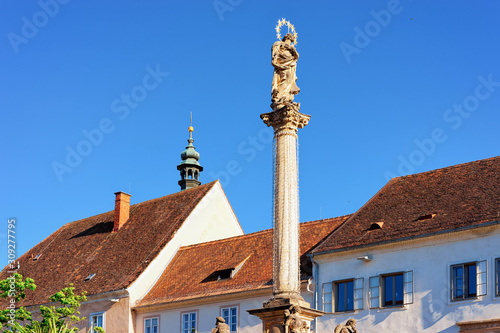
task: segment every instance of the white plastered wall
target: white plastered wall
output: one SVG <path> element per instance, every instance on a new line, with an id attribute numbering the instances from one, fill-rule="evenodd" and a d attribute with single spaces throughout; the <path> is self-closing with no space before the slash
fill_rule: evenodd
<path id="1" fill-rule="evenodd" d="M 190 306 L 181 306 L 163 310 L 151 311 L 143 313 L 139 313 L 136 318 L 136 333 L 144 333 L 144 319 L 151 317 L 160 317 L 160 333 L 165 333 L 180 332 L 181 324 L 181 313 L 188 312 L 197 312 L 198 316 L 198 333 L 210 333 L 215 326 L 215 321 L 216 317 L 220 316 L 221 307 L 227 307 L 238 306 L 238 333 L 262 333 L 262 321 L 257 317 L 249 314 L 246 310 L 261 308 L 263 303 L 269 300 L 273 291 L 269 290 L 269 295 L 260 297 L 245 298 L 244 296 L 222 301 L 215 298 L 211 302 L 201 299 L 198 304 Z M 302 297 L 308 302 L 312 302 L 312 294 L 308 292 L 302 292 Z"/>
<path id="2" fill-rule="evenodd" d="M 323 283 L 350 278 L 364 278 L 364 309 L 353 312 L 334 314 L 328 314 L 319 319 L 318 332 L 332 332 L 338 323 L 344 323 L 350 318 L 356 318 L 358 331 L 365 333 L 376 332 L 459 332 L 456 322 L 500 319 L 500 298 L 495 296 L 495 276 L 494 259 L 500 257 L 500 225 L 487 227 L 402 242 L 396 244 L 374 247 L 368 247 L 361 250 L 342 252 L 316 256 L 315 260 L 319 263 L 319 291 Z M 414 291 L 414 303 L 400 307 L 380 309 L 368 309 L 369 293 L 369 277 L 387 273 L 409 271 L 413 271 Z M 488 270 L 488 278 L 487 295 L 473 299 L 458 301 L 450 301 L 450 265 L 483 260 L 487 260 Z M 368 262 L 357 260 L 357 256 L 372 255 L 374 260 Z M 318 295 L 320 310 L 322 294 Z"/>

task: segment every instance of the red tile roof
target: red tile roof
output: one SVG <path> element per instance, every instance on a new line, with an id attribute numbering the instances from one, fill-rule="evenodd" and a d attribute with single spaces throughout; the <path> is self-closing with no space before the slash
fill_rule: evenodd
<path id="1" fill-rule="evenodd" d="M 178 252 L 157 283 L 147 295 L 137 306 L 141 307 L 216 295 L 220 295 L 272 287 L 272 230 L 265 230 L 259 232 L 220 240 L 183 247 Z M 300 224 L 300 238 L 301 268 L 304 278 L 310 275 L 311 265 L 307 254 L 321 241 L 346 220 L 348 216 L 339 217 Z M 224 270 L 235 268 L 245 262 L 232 278 L 217 280 L 218 275 L 224 275 Z"/>
<path id="2" fill-rule="evenodd" d="M 343 250 L 356 247 L 383 243 L 472 227 L 500 221 L 500 156 L 487 159 L 453 166 L 422 173 L 392 179 L 345 223 L 312 252 L 318 253 Z M 381 229 L 374 229 L 377 222 L 383 222 Z"/>
<path id="3" fill-rule="evenodd" d="M 112 232 L 113 228 L 114 210 L 101 214 L 66 224 L 43 241 L 19 258 L 20 266 L 19 273 L 26 277 L 33 278 L 38 287 L 34 293 L 28 292 L 25 301 L 15 305 L 33 305 L 47 303 L 49 296 L 59 291 L 70 283 L 74 284 L 76 292 L 87 291 L 89 295 L 125 289 L 139 276 L 170 240 L 197 204 L 214 185 L 215 181 L 195 188 L 179 192 L 163 197 L 136 204 L 130 207 L 130 218 L 118 232 Z M 0 279 L 4 279 L 8 276 L 6 267 L 0 275 Z M 85 277 L 96 274 L 91 280 L 84 282 Z M 38 260 L 34 261 L 30 258 L 42 254 Z M 110 199 L 110 207 L 114 204 Z"/>

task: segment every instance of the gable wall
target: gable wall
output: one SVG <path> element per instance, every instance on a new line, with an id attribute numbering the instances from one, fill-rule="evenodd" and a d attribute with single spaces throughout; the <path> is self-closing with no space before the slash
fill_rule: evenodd
<path id="1" fill-rule="evenodd" d="M 176 233 L 174 237 L 133 284 L 128 289 L 130 296 L 131 307 L 139 300 L 152 288 L 180 247 L 197 243 L 205 242 L 244 234 L 243 231 L 233 212 L 221 187 L 218 181 L 211 190 L 207 193 Z M 132 316 L 129 316 L 129 325 L 131 329 L 134 325 Z"/>

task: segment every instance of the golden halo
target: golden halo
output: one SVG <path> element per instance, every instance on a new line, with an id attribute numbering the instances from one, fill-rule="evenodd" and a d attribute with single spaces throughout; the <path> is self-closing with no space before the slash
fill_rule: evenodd
<path id="1" fill-rule="evenodd" d="M 288 21 L 287 21 L 283 18 L 280 20 L 278 20 L 278 24 L 275 29 L 277 33 L 277 37 L 280 42 L 282 38 L 281 35 L 280 31 L 282 26 L 286 25 L 288 28 L 288 30 L 292 32 L 295 38 L 295 42 L 291 45 L 295 46 L 297 44 L 298 36 L 293 25 Z"/>

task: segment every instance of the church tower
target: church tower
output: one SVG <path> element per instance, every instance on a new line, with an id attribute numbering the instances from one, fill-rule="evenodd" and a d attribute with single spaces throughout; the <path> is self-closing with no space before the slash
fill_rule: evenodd
<path id="1" fill-rule="evenodd" d="M 194 141 L 192 137 L 193 128 L 191 125 L 188 130 L 189 130 L 189 135 L 188 144 L 185 150 L 181 153 L 181 157 L 182 161 L 177 167 L 180 172 L 181 178 L 178 182 L 181 188 L 181 191 L 199 186 L 201 183 L 199 180 L 199 175 L 203 168 L 198 161 L 200 156 L 193 145 Z"/>

